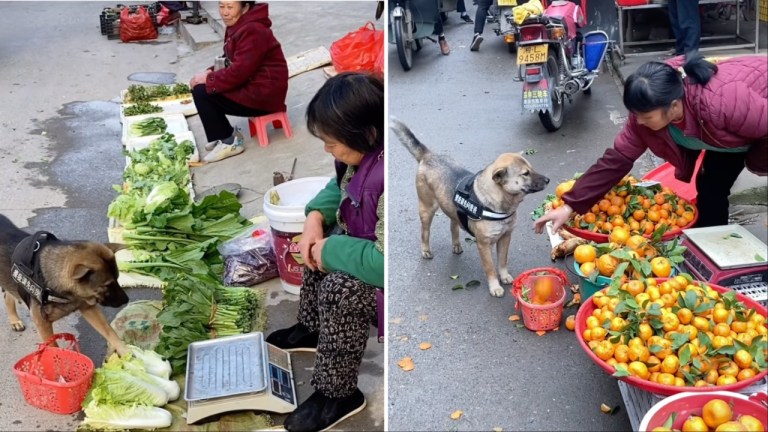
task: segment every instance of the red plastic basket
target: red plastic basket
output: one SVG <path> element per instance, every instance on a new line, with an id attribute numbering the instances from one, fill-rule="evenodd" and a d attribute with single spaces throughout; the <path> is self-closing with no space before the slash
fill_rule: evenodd
<path id="1" fill-rule="evenodd" d="M 59 414 L 70 414 L 80 411 L 82 403 L 91 385 L 94 368 L 94 364 L 90 358 L 80 353 L 79 345 L 74 335 L 67 333 L 54 334 L 48 341 L 39 345 L 39 349 L 18 361 L 14 366 L 14 371 L 19 381 L 22 392 L 27 403 L 36 407 Z M 70 343 L 66 349 L 50 345 L 60 339 Z"/>
<path id="2" fill-rule="evenodd" d="M 526 271 L 519 275 L 513 282 L 511 293 L 516 299 L 515 309 L 522 310 L 524 326 L 532 331 L 551 330 L 559 326 L 562 316 L 565 297 L 565 288 L 568 282 L 566 275 L 560 270 L 556 268 L 535 268 Z M 539 305 L 526 302 L 522 297 L 523 288 L 533 289 L 535 283 L 538 278 L 551 278 L 553 282 L 553 291 L 548 300 L 552 304 Z"/>
<path id="3" fill-rule="evenodd" d="M 695 415 L 701 417 L 703 406 L 712 399 L 722 399 L 732 407 L 735 419 L 742 415 L 750 415 L 765 423 L 768 419 L 768 397 L 764 391 L 748 396 L 731 392 L 715 391 L 704 393 L 691 393 L 687 392 L 672 396 L 663 400 L 655 405 L 647 412 L 642 421 L 639 430 L 644 431 L 650 431 L 655 428 L 662 426 L 673 413 L 678 413 L 672 425 L 672 429 L 681 430 L 684 423 L 690 415 Z"/>
<path id="4" fill-rule="evenodd" d="M 581 347 L 594 362 L 611 376 L 615 371 L 614 367 L 597 357 L 589 347 L 583 337 L 583 333 L 586 328 L 586 321 L 596 308 L 594 301 L 586 301 L 580 307 L 576 316 L 575 331 L 577 339 Z M 617 378 L 648 392 L 667 396 L 685 392 L 711 392 L 713 387 L 694 387 L 690 386 L 682 387 L 671 386 L 657 383 L 632 376 Z M 714 387 L 716 390 L 737 392 L 760 382 L 768 375 L 768 369 L 762 371 L 752 378 L 732 384 Z M 766 316 L 766 308 L 750 298 L 735 291 L 737 299 L 747 307 L 753 309 Z M 709 283 L 706 284 L 720 293 L 731 291 L 731 289 Z M 658 283 L 664 282 L 670 278 L 656 278 Z M 607 291 L 607 288 L 601 291 Z"/>

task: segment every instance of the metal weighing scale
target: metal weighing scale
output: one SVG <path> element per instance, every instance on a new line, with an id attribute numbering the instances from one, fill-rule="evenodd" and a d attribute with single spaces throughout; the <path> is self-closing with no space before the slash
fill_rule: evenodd
<path id="1" fill-rule="evenodd" d="M 297 398 L 289 353 L 265 342 L 263 333 L 255 332 L 247 334 L 191 343 L 188 349 L 185 395 L 188 405 L 186 420 L 188 425 L 213 415 L 236 410 L 251 410 L 287 413 L 294 411 L 297 406 Z"/>
<path id="2" fill-rule="evenodd" d="M 765 305 L 768 299 L 768 246 L 739 224 L 712 227 L 685 229 L 683 233 L 681 245 L 688 247 L 684 254 L 684 271 L 688 271 L 701 280 L 733 289 Z"/>

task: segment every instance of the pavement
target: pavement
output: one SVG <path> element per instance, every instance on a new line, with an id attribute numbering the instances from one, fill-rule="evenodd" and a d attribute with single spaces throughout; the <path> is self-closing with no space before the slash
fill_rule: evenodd
<path id="1" fill-rule="evenodd" d="M 120 143 L 119 93 L 132 83 L 127 76 L 139 72 L 172 73 L 181 83 L 212 64 L 221 51 L 220 39 L 192 44 L 181 32 L 148 42 L 124 44 L 100 35 L 98 17 L 103 8 L 116 6 L 108 2 L 54 2 L 48 3 L 0 2 L 0 11 L 6 24 L 0 28 L 0 52 L 4 58 L 0 71 L 0 92 L 4 98 L 0 110 L 0 126 L 5 138 L 0 144 L 0 169 L 2 175 L 0 211 L 25 230 L 46 229 L 62 238 L 107 241 L 107 207 L 115 195 L 111 187 L 120 182 L 125 161 Z M 291 78 L 286 105 L 294 135 L 289 141 L 280 130 L 269 130 L 270 146 L 261 148 L 254 137 L 246 140 L 246 152 L 235 157 L 193 169 L 193 181 L 196 193 L 227 182 L 241 183 L 242 214 L 249 218 L 262 214 L 263 194 L 272 187 L 273 171 L 289 171 L 296 157 L 295 178 L 333 175 L 332 157 L 324 152 L 322 142 L 309 134 L 303 121 L 306 104 L 327 78 L 319 68 Z M 287 57 L 329 44 L 374 19 L 375 2 L 270 2 L 273 29 Z M 0 399 L 0 430 L 75 430 L 83 414 L 55 415 L 26 405 L 11 369 L 15 362 L 36 349 L 38 340 L 33 327 L 17 334 L 6 327 L 0 334 L 0 343 L 6 351 L 0 360 L 0 385 L 8 390 Z M 376 341 L 376 330 L 372 328 L 358 383 L 368 402 L 366 410 L 338 426 L 342 430 L 384 430 L 384 346 Z M 268 291 L 268 332 L 295 323 L 299 297 L 285 292 L 277 279 L 262 284 Z M 55 324 L 55 330 L 75 333 L 84 353 L 100 364 L 107 344 L 75 313 Z M 300 354 L 293 357 L 299 401 L 307 398 L 313 390 L 309 384 L 313 363 L 312 355 Z M 158 289 L 131 288 L 127 291 L 131 300 L 156 299 L 163 297 Z M 202 155 L 205 138 L 198 115 L 187 119 Z M 232 118 L 232 122 L 248 135 L 246 118 Z M 19 308 L 23 321 L 30 322 L 26 308 Z M 216 2 L 204 2 L 204 8 L 217 9 Z M 284 416 L 273 416 L 274 424 L 281 424 Z M 111 320 L 118 310 L 108 309 L 106 313 Z"/>

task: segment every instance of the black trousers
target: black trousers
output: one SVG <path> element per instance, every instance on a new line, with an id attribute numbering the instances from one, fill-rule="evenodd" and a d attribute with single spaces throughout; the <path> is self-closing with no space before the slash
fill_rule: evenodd
<path id="1" fill-rule="evenodd" d="M 678 54 L 684 54 L 698 49 L 701 35 L 699 7 L 698 0 L 669 0 L 668 5 L 668 9 L 671 27 L 675 38 L 675 52 Z"/>
<path id="2" fill-rule="evenodd" d="M 205 131 L 208 142 L 224 139 L 232 136 L 234 130 L 226 116 L 231 115 L 241 117 L 254 117 L 269 114 L 269 112 L 253 109 L 242 105 L 220 94 L 207 94 L 204 84 L 199 84 L 193 88 L 192 92 L 194 101 L 196 107 Z"/>
<path id="3" fill-rule="evenodd" d="M 732 187 L 745 165 L 746 153 L 723 153 L 706 151 L 701 168 L 696 180 L 697 196 L 697 205 L 699 216 L 696 227 L 718 226 L 728 224 L 729 208 L 729 202 L 728 198 Z"/>
<path id="4" fill-rule="evenodd" d="M 489 8 L 494 0 L 477 0 L 477 6 L 475 19 L 474 26 L 474 33 L 483 33 L 484 28 L 486 21 Z"/>

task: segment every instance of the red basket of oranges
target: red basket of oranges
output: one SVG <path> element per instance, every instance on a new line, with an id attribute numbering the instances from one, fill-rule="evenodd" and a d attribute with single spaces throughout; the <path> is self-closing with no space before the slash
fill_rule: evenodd
<path id="1" fill-rule="evenodd" d="M 624 284 L 615 296 L 611 288 L 604 289 L 594 295 L 580 307 L 576 317 L 575 332 L 580 345 L 591 359 L 606 372 L 643 390 L 662 395 L 673 395 L 681 392 L 738 391 L 762 382 L 768 373 L 765 357 L 768 352 L 768 328 L 766 324 L 766 308 L 748 297 L 724 287 L 690 280 L 681 274 L 674 278 L 662 279 L 631 280 Z M 637 282 L 644 285 L 642 292 L 635 295 Z"/>
<path id="2" fill-rule="evenodd" d="M 663 430 L 690 430 L 765 431 L 768 426 L 768 396 L 764 391 L 748 396 L 732 392 L 716 391 L 715 392 L 699 393 L 684 392 L 664 399 L 652 407 L 646 414 L 642 420 L 639 430 L 644 431 L 652 431 L 656 428 L 667 427 Z"/>
<path id="3" fill-rule="evenodd" d="M 525 327 L 533 331 L 542 331 L 551 330 L 559 326 L 562 316 L 565 297 L 565 288 L 568 282 L 566 275 L 560 270 L 556 268 L 535 268 L 526 271 L 519 275 L 513 282 L 511 293 L 516 299 L 516 309 L 521 309 Z"/>

